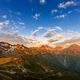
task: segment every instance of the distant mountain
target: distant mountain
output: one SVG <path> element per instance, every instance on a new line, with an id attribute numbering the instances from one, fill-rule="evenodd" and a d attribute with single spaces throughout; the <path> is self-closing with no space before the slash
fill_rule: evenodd
<path id="1" fill-rule="evenodd" d="M 80 46 L 76 44 L 73 44 L 67 48 L 64 49 L 63 52 L 69 54 L 73 54 L 78 55 L 79 54 L 80 56 Z"/>

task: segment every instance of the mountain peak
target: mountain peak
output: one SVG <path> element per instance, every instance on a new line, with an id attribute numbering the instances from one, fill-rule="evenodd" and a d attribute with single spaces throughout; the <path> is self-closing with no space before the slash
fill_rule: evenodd
<path id="1" fill-rule="evenodd" d="M 77 44 L 73 44 L 67 48 L 71 49 L 80 49 L 80 46 Z"/>
<path id="2" fill-rule="evenodd" d="M 76 44 L 72 44 L 72 45 L 68 47 L 63 50 L 63 53 L 75 54 L 79 54 L 80 52 L 80 46 Z"/>

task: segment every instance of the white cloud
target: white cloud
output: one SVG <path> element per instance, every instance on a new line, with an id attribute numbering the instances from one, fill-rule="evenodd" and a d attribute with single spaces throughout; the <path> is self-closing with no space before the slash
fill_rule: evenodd
<path id="1" fill-rule="evenodd" d="M 43 4 L 47 1 L 44 0 L 40 0 L 40 3 Z"/>
<path id="2" fill-rule="evenodd" d="M 37 29 L 32 32 L 32 36 L 35 37 L 36 37 L 38 32 L 44 28 L 42 27 L 38 27 Z"/>
<path id="3" fill-rule="evenodd" d="M 70 6 L 74 6 L 78 4 L 77 3 L 73 1 L 66 1 L 68 2 L 64 2 L 60 3 L 58 7 L 61 8 L 65 8 Z"/>
<path id="4" fill-rule="evenodd" d="M 35 13 L 37 14 L 34 14 L 33 18 L 36 20 L 38 20 L 39 16 L 40 18 L 40 13 Z"/>
<path id="5" fill-rule="evenodd" d="M 67 15 L 64 14 L 56 16 L 57 19 L 61 19 L 65 18 L 65 16 Z"/>

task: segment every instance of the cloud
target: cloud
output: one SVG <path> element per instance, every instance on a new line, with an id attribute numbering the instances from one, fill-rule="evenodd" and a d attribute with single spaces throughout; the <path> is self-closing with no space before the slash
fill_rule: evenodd
<path id="1" fill-rule="evenodd" d="M 20 25 L 25 25 L 25 23 L 23 22 L 19 22 Z"/>
<path id="2" fill-rule="evenodd" d="M 52 9 L 51 12 L 52 16 L 55 12 L 56 13 L 59 11 L 57 9 Z"/>
<path id="3" fill-rule="evenodd" d="M 63 2 L 58 5 L 59 8 L 66 8 L 70 6 L 74 6 L 78 4 L 77 3 L 73 1 L 66 1 L 68 2 Z"/>
<path id="4" fill-rule="evenodd" d="M 10 21 L 8 20 L 3 21 L 5 22 L 0 22 L 0 29 L 3 30 L 7 29 L 10 23 Z"/>
<path id="5" fill-rule="evenodd" d="M 16 35 L 17 34 L 13 34 L 9 32 L 4 32 L 6 33 L 0 33 L 0 42 L 8 42 L 12 44 L 23 44 L 23 45 L 31 47 L 32 45 L 32 47 L 39 46 L 40 46 L 46 43 L 46 42 L 43 41 L 45 40 L 38 38 L 34 39 L 33 37 L 26 36 L 22 36 L 18 34 Z"/>
<path id="6" fill-rule="evenodd" d="M 51 29 L 48 29 L 43 35 L 43 37 L 49 38 L 57 34 L 59 32 L 57 31 L 62 31 L 62 28 L 58 26 L 55 27 Z"/>
<path id="7" fill-rule="evenodd" d="M 33 18 L 36 20 L 38 20 L 39 16 L 40 18 L 40 13 L 35 13 L 37 14 L 34 14 Z"/>
<path id="8" fill-rule="evenodd" d="M 32 36 L 35 37 L 36 37 L 38 32 L 44 28 L 42 27 L 38 27 L 37 29 L 32 32 Z"/>
<path id="9" fill-rule="evenodd" d="M 48 38 L 54 36 L 52 35 L 56 34 L 56 29 L 49 29 L 48 31 L 43 34 L 43 38 L 44 37 Z"/>
<path id="10" fill-rule="evenodd" d="M 5 20 L 4 24 L 7 25 L 9 25 L 10 21 L 9 20 Z"/>
<path id="11" fill-rule="evenodd" d="M 48 39 L 48 42 L 51 43 L 56 42 L 64 38 L 64 36 L 60 34 L 57 35 L 52 37 Z"/>
<path id="12" fill-rule="evenodd" d="M 2 17 L 3 19 L 7 19 L 7 15 L 3 15 Z"/>
<path id="13" fill-rule="evenodd" d="M 47 44 L 51 44 L 56 42 L 57 43 L 59 41 L 64 39 L 65 38 L 63 34 L 61 32 L 64 30 L 59 26 L 57 26 L 51 29 L 48 29 L 43 35 L 44 39 L 45 37 L 47 41 Z"/>
<path id="14" fill-rule="evenodd" d="M 57 43 L 54 45 L 64 46 L 68 44 L 70 45 L 76 43 L 80 44 L 80 37 L 76 37 L 78 38 L 73 38 L 66 40 L 62 42 Z"/>
<path id="15" fill-rule="evenodd" d="M 64 46 L 70 44 L 68 45 L 75 43 L 80 43 L 80 33 L 72 30 L 68 30 L 62 34 L 64 35 L 62 36 L 65 36 L 61 39 L 62 40 L 56 43 L 53 44 L 60 46 Z"/>
<path id="16" fill-rule="evenodd" d="M 64 33 L 63 31 L 62 33 L 63 29 L 61 27 L 57 26 L 52 29 L 48 29 L 43 35 L 44 36 L 39 37 L 41 36 L 37 36 L 37 33 L 42 30 L 44 30 L 44 28 L 43 27 L 39 27 L 35 30 L 32 32 L 32 36 L 22 36 L 18 34 L 18 30 L 16 27 L 16 30 L 14 26 L 13 29 L 9 32 L 0 33 L 0 41 L 3 41 L 8 42 L 12 44 L 22 44 L 26 46 L 40 46 L 45 44 L 50 45 L 60 45 L 58 46 L 69 44 L 76 43 L 80 43 L 80 33 L 69 30 Z M 37 38 L 34 38 L 35 37 Z"/>
<path id="17" fill-rule="evenodd" d="M 44 0 L 40 0 L 40 3 L 43 4 L 47 1 Z"/>
<path id="18" fill-rule="evenodd" d="M 60 26 L 56 26 L 55 29 L 62 31 L 62 28 Z"/>
<path id="19" fill-rule="evenodd" d="M 37 42 L 35 42 L 40 44 L 47 44 L 47 45 L 51 43 L 54 41 L 54 42 L 56 42 L 60 40 L 63 39 L 64 36 L 60 34 L 59 34 L 59 31 L 62 31 L 62 28 L 60 26 L 57 26 L 51 29 L 46 29 L 42 27 L 38 27 L 37 29 L 32 32 L 32 37 L 37 37 L 35 39 L 37 39 Z M 40 39 L 39 39 L 39 36 L 37 36 L 37 34 L 40 30 L 45 30 L 46 32 L 43 33 L 43 35 L 40 37 Z M 47 30 L 47 31 L 46 30 Z M 44 41 L 44 42 L 43 42 Z"/>
<path id="20" fill-rule="evenodd" d="M 13 35 L 18 35 L 19 30 L 16 28 L 12 27 L 12 29 L 8 32 Z"/>
<path id="21" fill-rule="evenodd" d="M 8 42 L 12 44 L 19 44 L 17 43 L 22 44 L 26 45 L 24 44 L 26 43 L 27 45 L 27 39 L 25 42 L 24 37 L 17 35 L 9 33 L 0 33 L 0 41 Z"/>
<path id="22" fill-rule="evenodd" d="M 56 16 L 57 19 L 61 19 L 65 18 L 65 16 L 67 15 L 64 14 Z"/>
<path id="23" fill-rule="evenodd" d="M 20 16 L 21 14 L 21 12 L 15 12 L 16 15 Z"/>
<path id="24" fill-rule="evenodd" d="M 13 34 L 9 32 L 5 32 L 7 33 L 0 33 L 0 41 L 8 42 L 12 44 L 19 44 L 17 43 L 21 44 L 25 44 L 24 45 L 29 43 L 29 41 L 27 40 L 28 39 L 22 36 Z"/>
<path id="25" fill-rule="evenodd" d="M 70 14 L 74 11 L 68 11 L 68 14 Z"/>

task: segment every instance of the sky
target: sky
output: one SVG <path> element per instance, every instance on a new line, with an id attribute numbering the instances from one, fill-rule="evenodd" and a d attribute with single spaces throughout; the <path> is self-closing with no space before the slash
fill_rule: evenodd
<path id="1" fill-rule="evenodd" d="M 51 45 L 56 45 L 67 44 L 65 43 L 70 44 L 74 42 L 79 42 L 80 38 L 80 5 L 80 0 L 0 0 L 0 41 L 8 41 L 12 43 L 20 43 L 25 45 L 31 45 L 35 46 L 35 44 L 38 45 L 46 44 Z"/>

